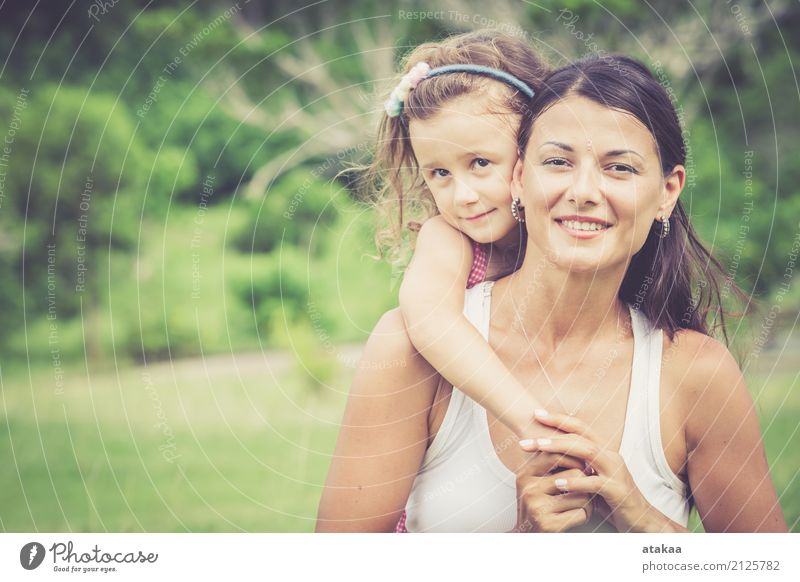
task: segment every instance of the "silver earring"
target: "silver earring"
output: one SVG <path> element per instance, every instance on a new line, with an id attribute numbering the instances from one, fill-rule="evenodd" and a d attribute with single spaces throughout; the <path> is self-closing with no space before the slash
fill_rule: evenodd
<path id="1" fill-rule="evenodd" d="M 518 198 L 513 198 L 511 205 L 511 212 L 513 217 L 517 222 L 521 223 L 525 223 L 525 217 L 521 216 L 520 209 L 521 209 L 520 204 L 521 200 Z"/>
<path id="2" fill-rule="evenodd" d="M 670 230 L 670 223 L 668 217 L 665 216 L 660 219 L 661 225 L 661 229 L 659 235 L 660 238 L 662 239 L 666 238 L 669 234 Z"/>

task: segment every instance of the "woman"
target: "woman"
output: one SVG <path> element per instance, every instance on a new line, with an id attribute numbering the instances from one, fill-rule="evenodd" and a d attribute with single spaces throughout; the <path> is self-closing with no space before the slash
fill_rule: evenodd
<path id="1" fill-rule="evenodd" d="M 562 431 L 551 438 L 527 439 L 518 446 L 516 436 L 461 392 L 446 385 L 408 343 L 399 313 L 386 313 L 371 336 L 353 386 L 319 512 L 317 531 L 391 531 L 405 507 L 410 531 L 685 531 L 691 504 L 696 505 L 706 531 L 787 531 L 769 475 L 753 404 L 737 366 L 727 349 L 709 336 L 705 319 L 719 304 L 717 264 L 696 239 L 678 199 L 686 176 L 680 124 L 665 91 L 640 63 L 620 56 L 578 62 L 553 73 L 533 100 L 519 132 L 520 160 L 514 170 L 513 188 L 519 219 L 526 221 L 528 240 L 523 266 L 510 276 L 467 291 L 465 313 L 508 367 L 550 412 L 537 411 L 539 424 Z M 389 370 L 381 362 L 402 362 Z"/>

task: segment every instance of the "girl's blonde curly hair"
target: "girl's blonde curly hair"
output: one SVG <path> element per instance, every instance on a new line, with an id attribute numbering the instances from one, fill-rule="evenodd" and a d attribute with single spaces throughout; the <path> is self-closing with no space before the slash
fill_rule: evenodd
<path id="1" fill-rule="evenodd" d="M 422 120 L 434 116 L 447 101 L 474 93 L 482 93 L 499 85 L 503 87 L 502 96 L 501 111 L 524 114 L 530 101 L 525 95 L 505 84 L 484 76 L 467 73 L 450 73 L 424 80 L 410 93 L 398 117 L 383 115 L 379 126 L 374 157 L 369 165 L 358 168 L 360 175 L 359 186 L 365 198 L 373 202 L 378 214 L 375 242 L 381 258 L 386 258 L 395 266 L 404 265 L 413 249 L 414 235 L 424 220 L 438 213 L 431 195 L 422 178 L 409 138 L 408 127 L 411 120 Z M 438 42 L 425 43 L 412 50 L 403 60 L 400 75 L 404 75 L 419 62 L 426 62 L 432 68 L 457 64 L 475 64 L 502 70 L 516 77 L 535 90 L 548 72 L 548 66 L 526 41 L 491 30 L 483 30 L 452 36 Z M 397 78 L 386 94 L 397 84 Z"/>

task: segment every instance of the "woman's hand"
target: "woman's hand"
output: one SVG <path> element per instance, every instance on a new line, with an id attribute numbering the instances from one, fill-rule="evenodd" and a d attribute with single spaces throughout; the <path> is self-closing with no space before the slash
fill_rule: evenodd
<path id="1" fill-rule="evenodd" d="M 586 423 L 575 417 L 564 414 L 550 414 L 537 410 L 536 420 L 544 425 L 559 429 L 565 433 L 548 439 L 527 439 L 519 442 L 523 449 L 530 452 L 537 451 L 569 455 L 584 461 L 587 468 L 586 472 L 568 471 L 551 477 L 552 487 L 566 495 L 600 495 L 610 508 L 610 521 L 619 532 L 635 531 L 640 532 L 687 531 L 654 508 L 644 497 L 634 482 L 621 455 L 600 447 L 597 439 Z"/>
<path id="2" fill-rule="evenodd" d="M 531 469 L 527 463 L 516 477 L 518 514 L 517 523 L 513 531 L 518 533 L 541 532 L 561 532 L 585 524 L 592 516 L 592 496 L 587 494 L 573 493 L 565 493 L 556 486 L 557 480 L 577 478 L 584 474 L 582 469 L 570 469 L 538 476 Z"/>
<path id="3" fill-rule="evenodd" d="M 513 531 L 518 533 L 537 532 L 553 532 L 564 531 L 586 523 L 591 517 L 593 509 L 591 495 L 570 493 L 566 495 L 556 487 L 555 483 L 557 479 L 574 478 L 584 475 L 585 464 L 583 460 L 567 455 L 535 452 L 517 472 L 516 486 L 517 490 L 518 520 Z"/>

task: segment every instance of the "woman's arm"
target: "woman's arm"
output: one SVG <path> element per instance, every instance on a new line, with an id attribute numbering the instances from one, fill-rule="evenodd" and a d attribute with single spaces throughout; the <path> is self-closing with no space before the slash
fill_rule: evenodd
<path id="1" fill-rule="evenodd" d="M 728 350 L 718 342 L 699 333 L 683 333 L 677 338 L 679 355 L 674 364 L 684 370 L 689 389 L 684 401 L 688 403 L 686 431 L 689 482 L 705 530 L 711 532 L 786 532 L 787 528 L 770 475 L 754 405 L 738 366 Z"/>
<path id="2" fill-rule="evenodd" d="M 513 376 L 477 330 L 463 315 L 464 292 L 473 260 L 471 242 L 464 234 L 447 224 L 440 215 L 425 221 L 417 239 L 414 257 L 406 273 L 400 291 L 400 307 L 411 342 L 424 357 L 445 379 L 482 405 L 520 436 L 542 436 L 547 433 L 533 423 L 533 414 L 539 403 Z"/>
<path id="3" fill-rule="evenodd" d="M 385 314 L 374 329 L 366 346 L 350 393 L 336 447 L 318 511 L 316 532 L 342 531 L 379 532 L 393 531 L 404 507 L 428 444 L 428 414 L 432 404 L 439 378 L 435 370 L 415 351 L 406 334 L 402 317 L 397 309 Z"/>

